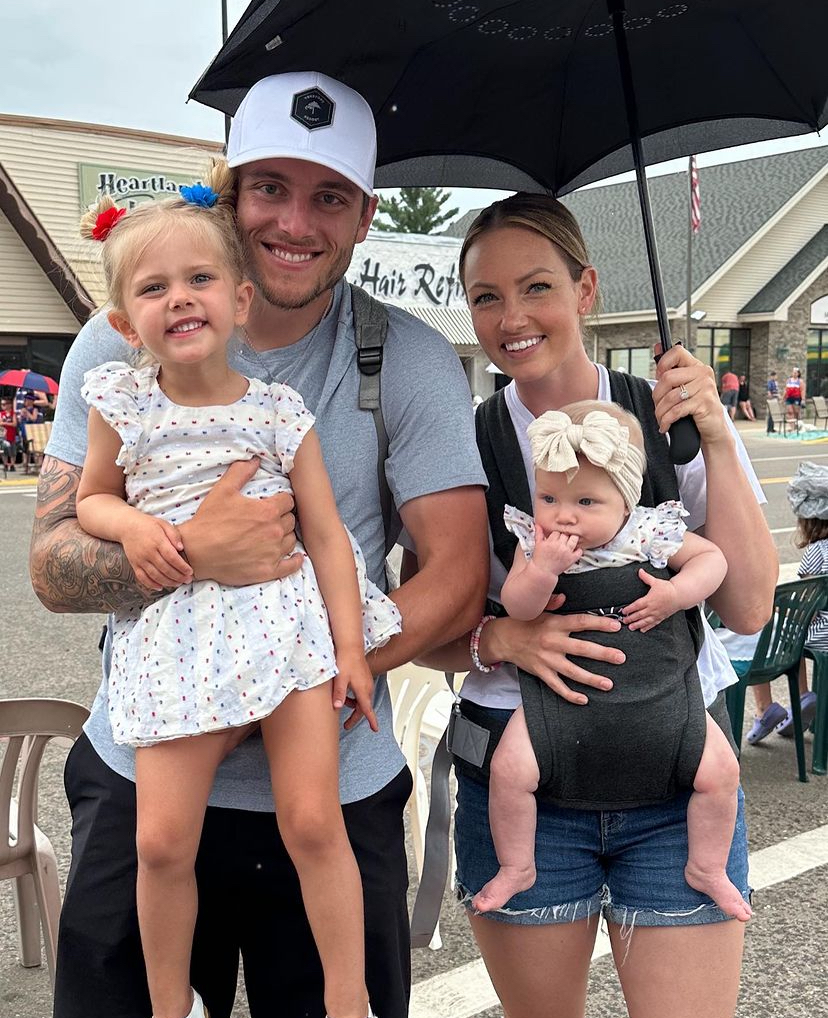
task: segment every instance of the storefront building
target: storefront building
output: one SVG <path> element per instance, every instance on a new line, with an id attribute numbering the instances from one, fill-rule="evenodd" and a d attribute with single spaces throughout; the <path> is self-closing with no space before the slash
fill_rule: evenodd
<path id="1" fill-rule="evenodd" d="M 727 369 L 748 376 L 753 403 L 762 406 L 768 370 L 775 369 L 783 379 L 794 365 L 802 368 L 810 394 L 828 390 L 828 146 L 701 169 L 701 229 L 692 239 L 692 326 L 687 338 L 687 178 L 684 172 L 651 179 L 650 192 L 673 339 L 685 341 L 720 375 Z M 174 194 L 180 184 L 197 180 L 211 156 L 221 151 L 216 143 L 88 124 L 0 115 L 0 369 L 26 366 L 57 378 L 68 348 L 90 312 L 105 300 L 96 245 L 79 239 L 78 224 L 82 212 L 105 191 L 124 207 Z M 601 280 L 602 310 L 587 325 L 585 341 L 590 356 L 609 366 L 647 377 L 653 374 L 652 348 L 658 337 L 634 183 L 591 188 L 563 199 L 580 221 Z M 468 213 L 441 237 L 373 232 L 357 249 L 346 277 L 383 301 L 403 306 L 446 336 L 463 362 L 471 392 L 484 398 L 502 383 L 476 342 L 457 273 L 460 242 L 475 213 Z"/>

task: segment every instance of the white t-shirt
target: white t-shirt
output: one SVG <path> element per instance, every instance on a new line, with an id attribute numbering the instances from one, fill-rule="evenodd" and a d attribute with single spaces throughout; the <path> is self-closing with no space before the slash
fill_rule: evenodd
<path id="1" fill-rule="evenodd" d="M 472 669 L 463 684 L 461 696 L 481 705 L 494 708 L 515 709 L 521 702 L 516 668 L 513 664 L 505 663 L 488 674 Z M 712 703 L 719 691 L 736 682 L 737 678 L 724 648 L 703 618 L 705 639 L 698 658 L 698 671 L 706 706 Z M 706 477 L 704 460 L 700 452 L 690 463 L 676 467 L 680 499 L 689 515 L 685 518 L 688 530 L 695 531 L 704 525 L 706 517 Z M 535 416 L 520 402 L 513 380 L 505 389 L 505 399 L 520 446 L 531 496 L 534 500 L 534 469 L 526 429 Z M 723 413 L 735 439 L 739 460 L 760 505 L 766 500 L 742 442 L 724 407 Z M 500 590 L 508 572 L 492 552 L 489 597 L 500 603 Z M 600 363 L 597 367 L 599 378 L 597 399 L 612 402 L 608 370 Z"/>

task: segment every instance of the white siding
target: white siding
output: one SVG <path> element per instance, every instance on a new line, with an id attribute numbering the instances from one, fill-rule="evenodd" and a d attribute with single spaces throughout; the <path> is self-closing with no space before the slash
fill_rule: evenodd
<path id="1" fill-rule="evenodd" d="M 96 245 L 79 239 L 78 225 L 81 214 L 78 165 L 99 163 L 161 173 L 182 173 L 196 179 L 219 148 L 215 143 L 159 138 L 137 132 L 121 132 L 84 125 L 62 125 L 58 122 L 26 121 L 21 118 L 0 116 L 0 160 L 51 238 L 95 300 L 102 303 L 104 296 Z"/>
<path id="2" fill-rule="evenodd" d="M 740 310 L 818 231 L 828 221 L 828 176 L 824 176 L 820 182 L 801 198 L 797 204 L 756 243 L 752 245 L 733 267 L 698 300 L 698 306 L 704 309 L 711 321 L 735 321 Z"/>
<path id="3" fill-rule="evenodd" d="M 4 215 L 0 214 L 0 333 L 75 335 L 80 327 L 74 316 Z"/>

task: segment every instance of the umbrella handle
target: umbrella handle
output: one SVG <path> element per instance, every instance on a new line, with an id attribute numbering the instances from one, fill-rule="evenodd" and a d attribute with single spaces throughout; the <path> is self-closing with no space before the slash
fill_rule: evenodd
<path id="1" fill-rule="evenodd" d="M 669 429 L 670 443 L 670 460 L 677 465 L 682 465 L 691 461 L 698 453 L 700 449 L 700 435 L 695 421 L 690 415 L 679 419 L 672 424 Z"/>

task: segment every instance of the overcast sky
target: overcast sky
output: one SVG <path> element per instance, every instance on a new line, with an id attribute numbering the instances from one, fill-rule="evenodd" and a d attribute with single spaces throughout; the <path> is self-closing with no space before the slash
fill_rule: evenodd
<path id="1" fill-rule="evenodd" d="M 223 140 L 223 115 L 193 102 L 186 103 L 188 92 L 221 46 L 221 0 L 0 0 L 0 112 L 82 121 L 216 140 Z M 700 155 L 699 166 L 827 142 L 812 136 Z M 463 211 L 489 203 L 501 192 L 458 188 L 451 202 Z M 231 28 L 248 5 L 244 0 L 226 0 Z M 684 168 L 686 160 L 663 165 L 664 172 Z"/>

